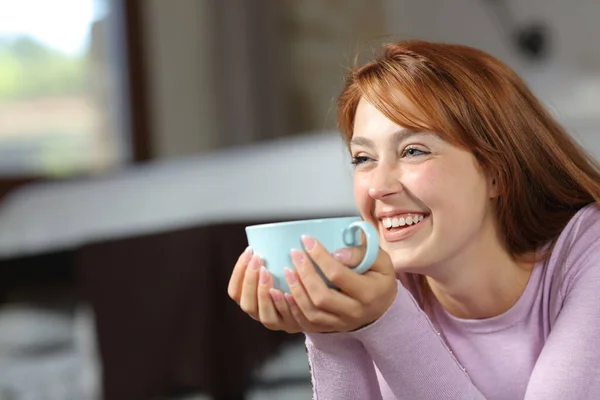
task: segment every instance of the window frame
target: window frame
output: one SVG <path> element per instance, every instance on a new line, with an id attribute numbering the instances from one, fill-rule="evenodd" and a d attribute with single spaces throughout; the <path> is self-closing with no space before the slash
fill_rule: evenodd
<path id="1" fill-rule="evenodd" d="M 152 152 L 149 113 L 149 105 L 147 83 L 147 70 L 145 61 L 142 0 L 110 0 L 110 5 L 116 14 L 123 45 L 119 51 L 121 52 L 123 73 L 122 80 L 125 86 L 123 89 L 125 110 L 123 110 L 124 124 L 122 124 L 129 148 L 129 156 L 125 161 L 125 165 L 145 162 L 152 159 Z M 0 201 L 12 191 L 26 184 L 61 179 L 78 179 L 82 176 L 76 175 L 70 178 L 52 178 L 41 175 L 25 174 L 8 174 L 0 176 Z"/>

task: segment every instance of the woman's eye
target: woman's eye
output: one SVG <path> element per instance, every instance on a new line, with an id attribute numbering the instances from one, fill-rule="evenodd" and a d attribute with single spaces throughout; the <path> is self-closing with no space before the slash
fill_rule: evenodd
<path id="1" fill-rule="evenodd" d="M 371 160 L 372 159 L 366 156 L 356 156 L 352 158 L 352 164 L 355 166 L 363 164 Z"/>
<path id="2" fill-rule="evenodd" d="M 415 147 L 408 147 L 403 151 L 402 156 L 403 157 L 413 157 L 425 155 L 430 154 L 429 152 L 419 149 Z"/>

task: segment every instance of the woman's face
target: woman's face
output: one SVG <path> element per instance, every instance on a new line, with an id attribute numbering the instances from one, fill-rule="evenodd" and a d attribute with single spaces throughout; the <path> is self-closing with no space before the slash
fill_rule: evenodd
<path id="1" fill-rule="evenodd" d="M 471 153 L 448 143 L 432 132 L 414 132 L 397 125 L 364 99 L 358 105 L 350 149 L 355 164 L 354 183 L 355 201 L 364 219 L 374 225 L 378 230 L 382 248 L 389 253 L 397 271 L 419 273 L 453 260 L 462 262 L 469 252 L 476 251 L 482 240 L 487 240 L 494 225 L 490 199 L 495 196 L 495 187 L 483 173 Z"/>

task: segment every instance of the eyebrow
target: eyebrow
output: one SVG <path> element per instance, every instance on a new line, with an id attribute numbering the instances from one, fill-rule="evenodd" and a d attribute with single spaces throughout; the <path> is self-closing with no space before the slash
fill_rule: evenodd
<path id="1" fill-rule="evenodd" d="M 394 132 L 391 136 L 390 141 L 395 145 L 405 140 L 410 137 L 424 134 L 427 133 L 422 131 L 403 128 Z M 372 140 L 367 138 L 358 136 L 359 137 L 353 137 L 350 142 L 350 145 L 364 146 L 365 147 L 374 148 L 375 146 Z"/>

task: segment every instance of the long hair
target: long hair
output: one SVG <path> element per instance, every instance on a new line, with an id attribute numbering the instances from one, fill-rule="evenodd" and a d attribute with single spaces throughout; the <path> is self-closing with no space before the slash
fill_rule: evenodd
<path id="1" fill-rule="evenodd" d="M 586 205 L 600 200 L 600 169 L 598 163 L 577 144 L 545 109 L 520 77 L 506 65 L 485 52 L 465 46 L 419 41 L 407 41 L 385 44 L 378 58 L 349 72 L 344 88 L 338 99 L 338 125 L 347 144 L 352 136 L 356 110 L 360 99 L 364 98 L 392 121 L 406 128 L 436 132 L 445 140 L 471 152 L 487 174 L 495 179 L 499 189 L 499 195 L 495 202 L 496 221 L 507 251 L 515 258 L 524 257 L 555 241 L 568 222 L 577 211 Z M 413 113 L 406 108 L 406 98 L 414 107 Z"/>

